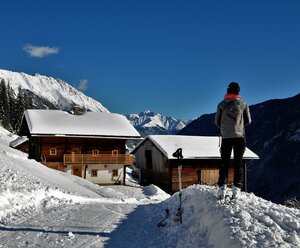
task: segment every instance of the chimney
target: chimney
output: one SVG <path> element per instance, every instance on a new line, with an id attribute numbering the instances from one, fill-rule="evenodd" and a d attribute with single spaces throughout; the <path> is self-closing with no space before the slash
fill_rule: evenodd
<path id="1" fill-rule="evenodd" d="M 81 115 L 81 110 L 80 106 L 74 106 L 73 109 L 73 114 L 76 115 Z"/>

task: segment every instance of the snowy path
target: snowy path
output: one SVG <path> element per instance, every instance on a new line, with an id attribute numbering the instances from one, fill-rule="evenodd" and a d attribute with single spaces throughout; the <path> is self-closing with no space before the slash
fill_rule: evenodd
<path id="1" fill-rule="evenodd" d="M 108 189 L 114 189 L 123 195 L 123 204 L 116 200 L 109 203 L 102 202 L 102 199 L 86 199 L 85 203 L 80 202 L 76 203 L 67 203 L 62 199 L 54 201 L 50 204 L 49 199 L 42 201 L 45 203 L 34 209 L 28 209 L 10 215 L 5 218 L 5 225 L 0 225 L 0 247 L 96 247 L 154 247 L 153 242 L 161 242 L 157 235 L 153 236 L 154 231 L 159 235 L 160 231 L 155 227 L 156 219 L 151 219 L 154 211 L 150 211 L 153 207 L 157 209 L 161 198 L 157 192 L 156 187 L 152 186 L 144 189 L 123 187 L 113 187 Z M 131 203 L 132 199 L 131 194 L 137 195 L 136 203 Z M 145 241 L 141 239 L 143 231 L 151 236 L 144 236 Z M 127 227 L 124 229 L 124 222 Z M 135 238 L 138 233 L 138 239 Z M 148 215 L 150 219 L 147 220 Z"/>
<path id="2" fill-rule="evenodd" d="M 125 204 L 121 208 L 111 204 L 74 204 L 76 205 L 62 206 L 59 208 L 55 208 L 42 212 L 40 212 L 35 215 L 4 227 L 0 227 L 1 232 L 0 237 L 1 247 L 46 247 L 60 247 L 103 247 L 105 241 L 109 238 L 109 234 L 114 227 L 125 214 L 133 210 L 133 206 Z"/>

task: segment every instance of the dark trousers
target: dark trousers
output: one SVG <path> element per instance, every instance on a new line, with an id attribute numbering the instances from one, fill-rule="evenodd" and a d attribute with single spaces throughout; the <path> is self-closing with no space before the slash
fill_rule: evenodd
<path id="1" fill-rule="evenodd" d="M 222 186 L 227 184 L 229 167 L 231 163 L 231 153 L 233 149 L 234 160 L 233 158 L 234 172 L 234 186 L 241 188 L 243 186 L 244 178 L 244 174 L 243 155 L 245 151 L 245 139 L 243 138 L 225 138 L 227 139 L 222 139 L 221 150 L 221 154 L 222 164 L 220 168 L 218 186 Z"/>

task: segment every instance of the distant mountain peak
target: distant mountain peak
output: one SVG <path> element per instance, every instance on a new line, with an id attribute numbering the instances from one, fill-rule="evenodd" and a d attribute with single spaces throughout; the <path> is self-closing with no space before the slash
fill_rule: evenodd
<path id="1" fill-rule="evenodd" d="M 7 84 L 8 82 L 15 92 L 18 92 L 20 87 L 22 91 L 27 92 L 33 99 L 33 103 L 37 108 L 46 109 L 48 108 L 53 109 L 70 110 L 74 105 L 78 105 L 84 109 L 92 111 L 109 112 L 102 104 L 92 98 L 87 96 L 83 93 L 61 79 L 56 79 L 52 77 L 41 75 L 36 72 L 34 76 L 21 72 L 16 72 L 5 70 L 0 69 L 0 79 L 4 79 Z"/>
<path id="2" fill-rule="evenodd" d="M 137 115 L 141 116 L 145 116 L 143 115 L 149 116 L 153 116 L 157 114 L 158 113 L 155 113 L 149 110 L 145 110 L 141 112 Z"/>
<path id="3" fill-rule="evenodd" d="M 127 118 L 136 129 L 144 136 L 152 134 L 175 134 L 180 130 L 185 127 L 187 123 L 185 121 L 174 119 L 176 118 L 171 117 L 167 117 L 149 110 L 144 110 L 146 111 L 143 111 L 138 114 L 130 114 L 126 116 Z"/>

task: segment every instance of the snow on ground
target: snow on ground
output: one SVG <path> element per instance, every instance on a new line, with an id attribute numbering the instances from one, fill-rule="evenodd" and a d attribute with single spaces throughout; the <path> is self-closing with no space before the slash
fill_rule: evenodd
<path id="1" fill-rule="evenodd" d="M 179 198 L 178 193 L 170 196 L 154 185 L 143 187 L 114 186 L 100 187 L 80 178 L 47 168 L 32 160 L 27 160 L 26 155 L 7 146 L 12 139 L 7 132 L 0 128 L 0 247 L 112 247 L 129 247 L 133 248 L 144 247 L 300 247 L 300 211 L 269 202 L 248 193 L 243 193 L 234 205 L 223 205 L 218 202 L 215 195 L 216 188 L 207 186 L 193 185 L 183 191 L 183 224 L 174 224 L 173 220 L 179 204 Z M 157 224 L 161 219 L 167 207 L 171 214 L 164 227 L 158 228 Z"/>

